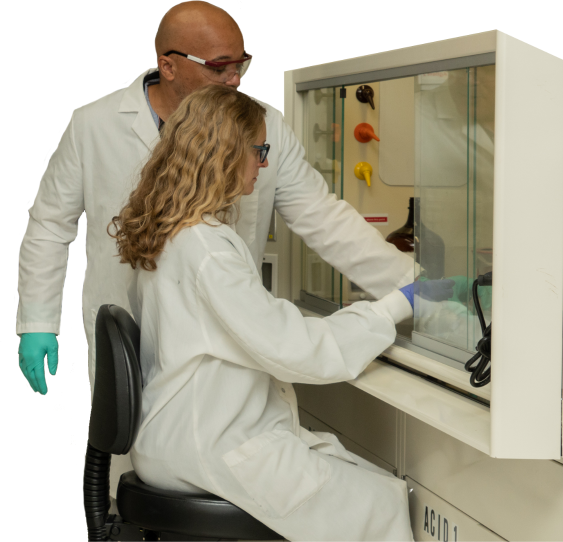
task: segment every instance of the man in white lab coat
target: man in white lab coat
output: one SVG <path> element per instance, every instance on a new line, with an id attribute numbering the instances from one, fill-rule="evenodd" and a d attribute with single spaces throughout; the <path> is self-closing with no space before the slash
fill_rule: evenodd
<path id="1" fill-rule="evenodd" d="M 158 138 L 158 127 L 168 119 L 183 97 L 199 87 L 218 82 L 237 87 L 240 83 L 240 67 L 236 64 L 217 67 L 216 63 L 245 59 L 244 43 L 239 28 L 226 12 L 204 2 L 186 2 L 171 9 L 161 22 L 156 41 L 158 68 L 141 74 L 130 87 L 115 92 L 75 111 L 43 177 L 30 217 L 20 254 L 19 288 L 20 300 L 17 319 L 17 333 L 21 335 L 20 366 L 35 390 L 45 393 L 43 358 L 48 349 L 57 351 L 54 336 L 59 333 L 62 294 L 67 262 L 68 246 L 76 237 L 79 217 L 87 211 L 87 268 L 83 292 L 83 319 L 89 346 L 89 377 L 93 385 L 95 368 L 94 328 L 97 310 L 101 304 L 112 303 L 130 310 L 126 288 L 132 269 L 119 263 L 114 242 L 106 232 L 107 224 L 118 213 L 135 184 L 140 169 Z M 351 206 L 329 194 L 324 179 L 304 160 L 304 150 L 277 110 L 267 105 L 267 140 L 270 145 L 269 167 L 261 172 L 252 195 L 243 197 L 237 232 L 245 242 L 256 265 L 261 266 L 272 209 L 276 209 L 288 226 L 325 260 L 377 298 L 414 280 L 412 260 L 387 243 Z M 120 473 L 127 465 L 112 471 L 112 495 Z M 24 340 L 46 337 L 50 342 L 33 341 L 33 348 L 26 349 Z"/>

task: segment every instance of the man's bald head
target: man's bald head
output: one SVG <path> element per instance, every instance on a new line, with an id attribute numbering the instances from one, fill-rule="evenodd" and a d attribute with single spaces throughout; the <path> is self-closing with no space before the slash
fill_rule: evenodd
<path id="1" fill-rule="evenodd" d="M 227 12 L 218 7 L 203 1 L 190 1 L 176 5 L 167 12 L 160 23 L 155 40 L 155 46 L 158 57 L 171 50 L 178 50 L 196 56 L 202 54 L 202 50 L 211 47 L 215 49 L 221 45 L 232 46 L 234 42 L 239 41 L 243 47 L 242 34 L 236 22 Z M 207 60 L 213 60 L 213 58 L 203 57 Z"/>
<path id="2" fill-rule="evenodd" d="M 208 61 L 236 61 L 244 58 L 244 42 L 242 34 L 237 24 L 227 12 L 211 4 L 200 1 L 192 1 L 179 4 L 170 9 L 162 19 L 155 40 L 158 67 L 160 74 L 160 84 L 149 86 L 149 97 L 153 107 L 164 120 L 175 110 L 183 98 L 195 90 L 210 84 L 218 84 L 217 71 L 222 69 L 203 65 L 185 57 L 189 55 Z M 240 85 L 240 74 L 233 69 L 224 69 L 229 78 L 221 83 L 235 88 Z M 181 54 L 164 55 L 170 51 L 175 51 Z"/>

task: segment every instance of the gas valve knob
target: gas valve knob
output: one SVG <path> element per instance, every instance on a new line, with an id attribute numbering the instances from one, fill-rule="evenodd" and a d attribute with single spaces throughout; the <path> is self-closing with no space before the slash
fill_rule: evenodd
<path id="1" fill-rule="evenodd" d="M 361 180 L 365 180 L 369 188 L 371 185 L 371 176 L 373 172 L 373 168 L 369 163 L 365 162 L 359 162 L 354 169 L 354 173 L 357 178 Z"/>
<path id="2" fill-rule="evenodd" d="M 380 141 L 380 139 L 375 133 L 372 126 L 367 123 L 361 123 L 356 126 L 354 132 L 354 136 L 356 140 L 362 143 L 366 143 L 374 139 L 377 141 Z"/>
<path id="3" fill-rule="evenodd" d="M 374 97 L 374 91 L 372 87 L 368 85 L 362 85 L 357 88 L 356 94 L 356 98 L 362 103 L 369 103 L 372 109 L 375 110 Z"/>

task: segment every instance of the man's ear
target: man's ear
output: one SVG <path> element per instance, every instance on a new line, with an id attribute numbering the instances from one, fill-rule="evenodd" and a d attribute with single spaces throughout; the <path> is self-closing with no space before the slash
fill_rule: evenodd
<path id="1" fill-rule="evenodd" d="M 158 65 L 160 76 L 171 82 L 175 79 L 176 69 L 176 64 L 174 60 L 167 56 L 161 55 L 158 59 Z"/>

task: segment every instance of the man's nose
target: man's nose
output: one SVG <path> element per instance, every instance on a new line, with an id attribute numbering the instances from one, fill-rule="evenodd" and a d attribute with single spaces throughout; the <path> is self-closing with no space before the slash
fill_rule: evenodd
<path id="1" fill-rule="evenodd" d="M 228 86 L 232 86 L 237 89 L 239 85 L 240 87 L 241 79 L 239 74 L 235 72 L 233 76 L 227 81 L 224 84 Z"/>

